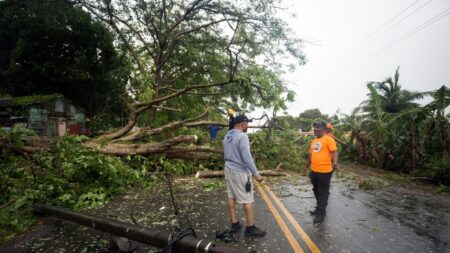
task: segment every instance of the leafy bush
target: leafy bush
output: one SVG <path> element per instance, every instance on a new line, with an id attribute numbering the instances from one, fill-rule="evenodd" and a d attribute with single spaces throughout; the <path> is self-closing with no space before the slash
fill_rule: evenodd
<path id="1" fill-rule="evenodd" d="M 13 234 L 21 232 L 30 227 L 35 221 L 31 211 L 33 203 L 47 203 L 73 209 L 90 208 L 100 206 L 110 200 L 113 195 L 121 192 L 125 188 L 142 179 L 142 171 L 130 169 L 120 158 L 102 155 L 86 148 L 80 144 L 86 137 L 67 136 L 62 139 L 51 149 L 42 153 L 25 156 L 16 152 L 4 143 L 0 144 L 0 186 L 1 190 L 0 201 L 0 206 L 5 207 L 0 209 L 0 238 L 6 239 Z M 12 131 L 8 134 L 14 144 L 21 145 L 13 140 L 19 140 L 29 133 L 17 134 L 21 131 Z"/>
<path id="2" fill-rule="evenodd" d="M 278 164 L 283 163 L 283 168 L 289 170 L 299 170 L 303 168 L 303 165 L 306 161 L 308 153 L 308 138 L 298 136 L 295 132 L 290 131 L 282 132 L 279 131 L 272 133 L 266 130 L 255 132 L 250 137 L 252 153 L 259 169 L 275 169 Z"/>
<path id="3" fill-rule="evenodd" d="M 446 155 L 442 157 L 436 156 L 430 159 L 429 163 L 426 165 L 427 169 L 425 173 L 430 177 L 434 179 L 441 184 L 448 185 L 450 185 L 450 155 Z"/>

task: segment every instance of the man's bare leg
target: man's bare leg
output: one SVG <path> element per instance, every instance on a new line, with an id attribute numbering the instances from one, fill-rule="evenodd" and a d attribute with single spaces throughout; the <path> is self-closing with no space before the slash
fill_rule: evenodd
<path id="1" fill-rule="evenodd" d="M 232 222 L 232 223 L 236 223 L 238 222 L 237 218 L 236 207 L 236 199 L 232 198 L 228 198 L 228 205 Z"/>
<path id="2" fill-rule="evenodd" d="M 246 217 L 246 226 L 248 227 L 254 225 L 253 212 L 253 203 L 244 203 L 243 205 Z"/>

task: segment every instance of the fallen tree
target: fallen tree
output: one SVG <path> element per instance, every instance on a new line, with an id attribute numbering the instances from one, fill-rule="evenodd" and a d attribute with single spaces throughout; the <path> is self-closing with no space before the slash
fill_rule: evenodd
<path id="1" fill-rule="evenodd" d="M 94 149 L 104 154 L 123 156 L 129 154 L 149 155 L 163 154 L 170 158 L 203 159 L 212 153 L 222 153 L 217 148 L 193 146 L 198 138 L 193 135 L 170 136 L 182 128 L 193 128 L 214 125 L 227 127 L 228 123 L 221 113 L 229 106 L 246 109 L 248 105 L 275 108 L 285 108 L 285 101 L 293 101 L 293 92 L 287 89 L 278 77 L 280 73 L 278 58 L 295 57 L 302 65 L 304 57 L 300 49 L 301 41 L 292 36 L 284 21 L 276 17 L 276 1 L 243 1 L 238 4 L 232 1 L 196 0 L 179 2 L 163 0 L 159 1 L 141 0 L 134 1 L 96 0 L 80 0 L 76 2 L 99 20 L 106 24 L 116 35 L 117 46 L 122 52 L 124 61 L 129 61 L 134 73 L 129 76 L 127 93 L 120 98 L 128 110 L 128 121 L 123 127 L 84 143 L 86 147 Z M 165 135 L 169 137 L 159 142 L 148 142 L 156 135 Z M 256 63 L 256 58 L 265 59 L 264 64 Z M 142 117 L 145 113 L 146 117 L 145 126 L 142 126 Z M 135 128 L 141 118 L 141 127 Z"/>

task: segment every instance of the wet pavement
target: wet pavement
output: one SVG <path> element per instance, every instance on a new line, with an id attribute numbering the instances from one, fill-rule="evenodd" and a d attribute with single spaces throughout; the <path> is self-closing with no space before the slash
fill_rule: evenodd
<path id="1" fill-rule="evenodd" d="M 450 252 L 450 202 L 448 197 L 430 195 L 401 187 L 388 187 L 382 190 L 363 191 L 350 188 L 343 183 L 335 180 L 332 184 L 325 222 L 319 226 L 312 224 L 312 218 L 307 211 L 313 209 L 314 198 L 310 191 L 303 190 L 309 188 L 302 185 L 296 187 L 291 185 L 279 188 L 277 196 L 287 192 L 291 194 L 283 199 L 284 204 L 312 239 L 323 252 Z"/>
<path id="2" fill-rule="evenodd" d="M 345 172 L 333 177 L 325 223 L 315 226 L 309 212 L 316 205 L 308 178 L 298 175 L 270 179 L 266 182 L 301 228 L 321 252 L 450 252 L 450 199 L 448 195 L 431 193 L 417 188 L 412 185 L 399 185 L 382 182 L 376 185 L 373 190 L 363 190 L 358 187 L 360 180 L 372 176 Z M 179 202 L 180 209 L 184 211 L 181 220 L 185 227 L 189 221 L 200 239 L 214 240 L 217 230 L 222 231 L 229 228 L 229 218 L 226 206 L 226 191 L 223 179 L 199 179 L 182 178 L 176 180 L 175 194 Z M 109 244 L 109 235 L 68 222 L 55 221 L 44 225 L 36 232 L 20 237 L 8 245 L 0 246 L 0 252 L 119 252 Z M 136 223 L 150 229 L 170 231 L 177 221 L 165 183 L 160 183 L 148 188 L 136 188 L 99 209 L 85 211 L 92 214 Z M 238 233 L 239 242 L 226 244 L 230 246 L 238 246 L 259 252 L 296 252 L 258 190 L 255 193 L 255 219 L 257 226 L 267 230 L 267 236 L 263 238 L 245 238 L 243 230 Z M 290 222 L 272 197 L 270 199 L 275 208 L 298 244 L 305 252 L 311 252 L 305 239 L 297 233 L 294 224 Z M 156 252 L 157 249 L 141 244 L 136 252 Z M 239 205 L 238 214 L 243 223 L 243 209 Z M 265 194 L 270 196 L 266 189 Z"/>

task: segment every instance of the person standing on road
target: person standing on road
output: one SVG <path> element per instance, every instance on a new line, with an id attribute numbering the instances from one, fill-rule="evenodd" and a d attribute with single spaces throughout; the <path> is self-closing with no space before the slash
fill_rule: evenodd
<path id="1" fill-rule="evenodd" d="M 319 223 L 323 222 L 326 215 L 326 210 L 329 194 L 330 183 L 333 171 L 339 169 L 338 160 L 338 152 L 336 144 L 333 138 L 325 135 L 325 130 L 327 126 L 325 122 L 317 122 L 313 124 L 314 132 L 316 138 L 311 142 L 310 149 L 310 154 L 304 169 L 305 175 L 307 170 L 311 165 L 310 179 L 313 186 L 313 190 L 316 201 L 316 209 L 310 213 L 315 216 L 313 223 Z"/>
<path id="2" fill-rule="evenodd" d="M 253 184 L 252 175 L 259 182 L 263 180 L 257 169 L 250 152 L 250 146 L 249 139 L 246 133 L 248 128 L 248 122 L 252 122 L 245 115 L 240 115 L 233 118 L 233 129 L 229 130 L 223 141 L 224 147 L 224 155 L 225 165 L 224 172 L 226 181 L 228 197 L 228 205 L 232 221 L 231 232 L 238 232 L 242 227 L 237 218 L 236 207 L 236 203 L 243 205 L 246 217 L 246 225 L 245 236 L 265 237 L 266 232 L 256 227 L 254 223 L 253 210 L 254 195 L 253 194 Z"/>

